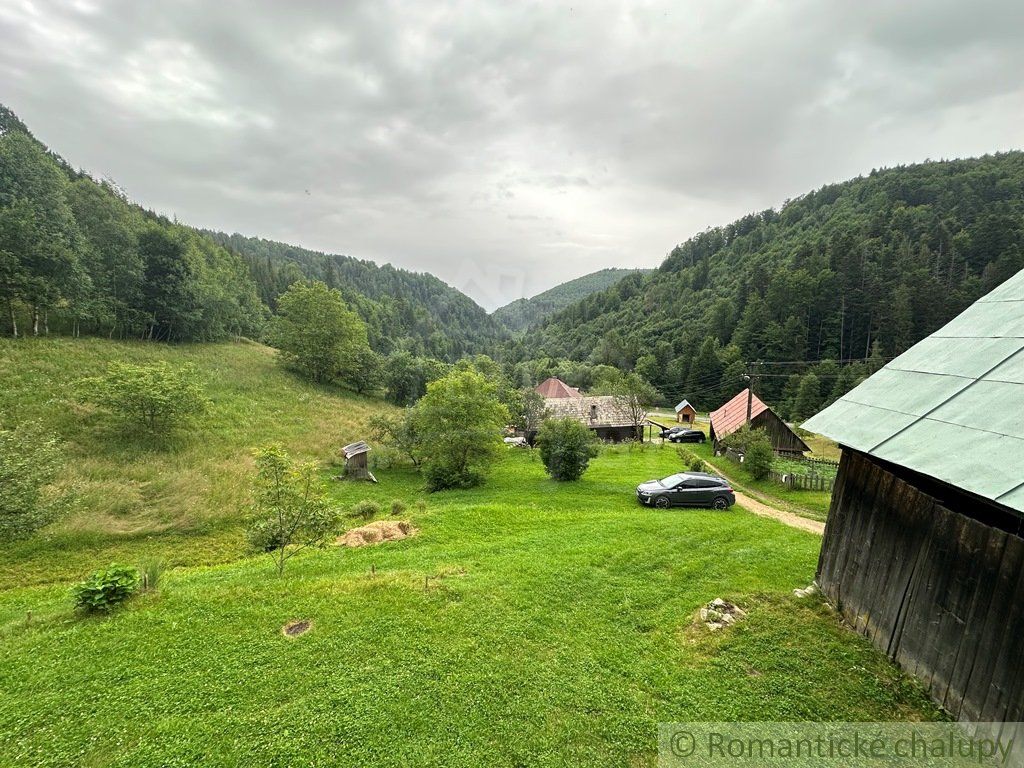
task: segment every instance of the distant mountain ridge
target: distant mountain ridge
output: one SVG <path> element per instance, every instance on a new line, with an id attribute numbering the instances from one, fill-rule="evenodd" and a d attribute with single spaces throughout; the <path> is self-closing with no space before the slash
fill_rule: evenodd
<path id="1" fill-rule="evenodd" d="M 591 294 L 605 289 L 630 275 L 638 273 L 645 274 L 654 271 L 649 269 L 607 268 L 567 281 L 532 297 L 518 299 L 494 311 L 491 316 L 505 327 L 514 332 L 523 331 L 579 300 Z"/>

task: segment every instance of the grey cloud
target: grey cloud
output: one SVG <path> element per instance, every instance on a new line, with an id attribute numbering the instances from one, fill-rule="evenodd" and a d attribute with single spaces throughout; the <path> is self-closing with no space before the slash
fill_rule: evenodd
<path id="1" fill-rule="evenodd" d="M 118 180 L 138 201 L 197 225 L 236 230 L 436 273 L 490 306 L 605 266 L 654 266 L 678 240 L 824 184 L 888 164 L 1006 149 L 1023 143 L 1024 6 L 1016 2 L 793 2 L 783 6 L 738 0 L 710 3 L 418 3 L 405 0 L 336 3 L 220 2 L 137 3 L 130 0 L 0 0 L 0 98 L 71 163 Z"/>

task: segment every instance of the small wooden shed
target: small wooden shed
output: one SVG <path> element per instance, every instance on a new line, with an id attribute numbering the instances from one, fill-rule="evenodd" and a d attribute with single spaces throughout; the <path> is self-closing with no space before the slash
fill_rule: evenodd
<path id="1" fill-rule="evenodd" d="M 351 479 L 364 479 L 377 482 L 375 476 L 368 470 L 368 454 L 371 449 L 365 441 L 360 441 L 343 446 L 342 451 L 345 462 L 345 477 Z"/>
<path id="2" fill-rule="evenodd" d="M 696 409 L 685 399 L 675 406 L 676 422 L 692 426 L 696 417 Z"/>

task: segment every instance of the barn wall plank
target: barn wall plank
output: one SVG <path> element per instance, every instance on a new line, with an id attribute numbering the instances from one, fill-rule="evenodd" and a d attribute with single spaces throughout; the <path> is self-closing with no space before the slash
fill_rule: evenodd
<path id="1" fill-rule="evenodd" d="M 925 684 L 933 698 L 961 720 L 1024 720 L 1024 540 L 945 506 L 863 454 L 844 450 L 819 560 L 818 581 L 822 590 L 854 628 Z"/>

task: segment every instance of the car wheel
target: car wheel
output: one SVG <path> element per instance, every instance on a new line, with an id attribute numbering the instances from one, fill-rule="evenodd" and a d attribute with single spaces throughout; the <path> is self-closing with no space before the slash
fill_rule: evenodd
<path id="1" fill-rule="evenodd" d="M 660 496 L 655 499 L 654 506 L 660 509 L 665 509 L 669 508 L 671 503 L 669 499 L 665 496 Z"/>
<path id="2" fill-rule="evenodd" d="M 729 504 L 728 500 L 724 497 L 716 497 L 713 502 L 713 508 L 719 510 L 724 510 L 728 508 Z"/>

